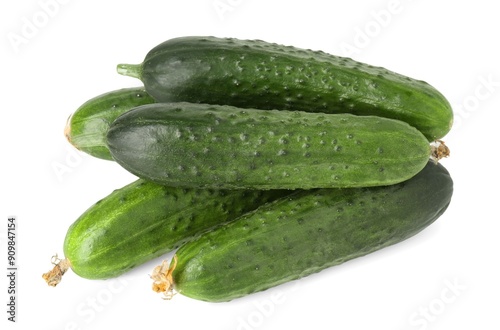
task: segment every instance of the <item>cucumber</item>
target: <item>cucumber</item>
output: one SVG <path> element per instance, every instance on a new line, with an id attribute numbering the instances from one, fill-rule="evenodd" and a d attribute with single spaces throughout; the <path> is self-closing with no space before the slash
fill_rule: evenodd
<path id="1" fill-rule="evenodd" d="M 132 87 L 111 91 L 97 96 L 87 101 L 83 104 L 68 118 L 64 132 L 67 139 L 77 149 L 97 158 L 108 160 L 113 160 L 106 145 L 106 134 L 110 124 L 119 115 L 137 106 L 154 103 L 154 99 L 145 91 L 143 87 Z"/>
<path id="2" fill-rule="evenodd" d="M 417 128 L 431 141 L 444 137 L 452 127 L 453 111 L 447 99 L 435 88 L 427 83 L 378 67 L 322 52 L 280 45 L 259 40 L 249 40 L 196 36 L 189 36 L 167 40 L 149 51 L 140 65 L 118 64 L 117 71 L 121 74 L 141 79 L 148 93 L 161 102 L 183 102 L 223 104 L 246 108 L 294 110 L 333 113 L 352 113 L 358 115 L 373 115 L 401 120 Z"/>
<path id="3" fill-rule="evenodd" d="M 441 216 L 450 203 L 453 191 L 453 182 L 447 170 L 440 164 L 429 163 L 421 172 L 411 179 L 395 185 L 380 187 L 336 189 L 322 189 L 297 192 L 262 206 L 223 226 L 218 227 L 183 245 L 177 250 L 170 264 L 166 261 L 155 268 L 151 276 L 153 280 L 153 290 L 164 293 L 168 299 L 176 292 L 194 299 L 212 302 L 228 301 L 315 273 L 327 268 L 370 253 L 405 240 L 417 234 Z"/>
<path id="4" fill-rule="evenodd" d="M 350 114 L 333 114 L 311 113 L 298 111 L 242 109 L 230 106 L 180 103 L 157 103 L 138 107 L 118 117 L 110 126 L 107 137 L 108 147 L 115 161 L 134 175 L 157 183 L 185 187 L 229 189 L 298 189 L 352 187 L 361 187 L 394 184 L 410 178 L 416 174 L 426 165 L 431 153 L 431 146 L 425 137 L 415 128 L 402 121 L 372 116 L 357 116 Z"/>
<path id="5" fill-rule="evenodd" d="M 57 264 L 52 272 L 44 274 L 46 281 L 53 286 L 58 284 L 62 275 L 70 267 L 78 276 L 89 279 L 104 279 L 119 276 L 134 267 L 174 249 L 184 242 L 217 225 L 233 219 L 269 201 L 285 196 L 291 192 L 281 190 L 267 191 L 234 191 L 186 189 L 163 186 L 139 179 L 113 192 L 85 211 L 68 229 L 64 243 L 65 259 L 53 261 Z"/>

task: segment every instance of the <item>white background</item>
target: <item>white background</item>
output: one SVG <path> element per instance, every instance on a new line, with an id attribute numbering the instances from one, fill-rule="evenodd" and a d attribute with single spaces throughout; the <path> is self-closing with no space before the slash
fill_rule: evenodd
<path id="1" fill-rule="evenodd" d="M 500 84 L 498 36 L 500 21 L 492 1 L 369 0 L 357 1 L 270 1 L 258 0 L 138 1 L 27 0 L 2 2 L 0 10 L 1 34 L 1 142 L 0 266 L 7 268 L 7 217 L 16 215 L 18 223 L 18 299 L 16 324 L 7 321 L 7 276 L 0 281 L 0 324 L 2 329 L 86 329 L 148 328 L 193 329 L 385 329 L 500 329 L 500 289 L 499 252 L 498 173 L 497 166 Z M 58 287 L 48 287 L 40 276 L 51 268 L 50 257 L 56 253 L 62 254 L 62 245 L 67 228 L 84 210 L 104 196 L 135 179 L 116 164 L 79 153 L 69 146 L 62 134 L 66 118 L 87 99 L 111 90 L 139 85 L 140 81 L 116 74 L 116 63 L 139 63 L 150 48 L 167 39 L 187 35 L 204 35 L 258 39 L 343 55 L 429 82 L 443 93 L 455 107 L 455 125 L 445 140 L 453 155 L 441 163 L 450 171 L 455 183 L 455 192 L 449 209 L 437 222 L 420 234 L 402 243 L 298 281 L 228 303 L 214 304 L 201 302 L 178 295 L 171 301 L 164 301 L 150 290 L 149 275 L 159 258 L 116 279 L 104 281 L 84 280 L 69 271 Z"/>

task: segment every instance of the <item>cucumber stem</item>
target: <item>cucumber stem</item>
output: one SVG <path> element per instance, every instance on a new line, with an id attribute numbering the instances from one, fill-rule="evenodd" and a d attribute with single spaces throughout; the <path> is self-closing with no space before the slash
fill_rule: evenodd
<path id="1" fill-rule="evenodd" d="M 163 293 L 163 299 L 167 300 L 171 300 L 175 294 L 173 290 L 174 286 L 174 282 L 172 274 L 177 264 L 177 257 L 175 254 L 173 260 L 170 266 L 166 259 L 163 261 L 161 265 L 154 268 L 153 273 L 150 277 L 154 280 L 152 287 L 153 291 L 159 293 Z"/>
<path id="2" fill-rule="evenodd" d="M 81 150 L 72 142 L 71 133 L 71 119 L 73 115 L 70 115 L 67 120 L 64 129 L 64 134 L 67 140 L 72 146 L 78 150 Z"/>
<path id="3" fill-rule="evenodd" d="M 449 157 L 450 153 L 449 149 L 446 145 L 444 141 L 440 140 L 435 140 L 431 145 L 431 154 L 430 158 L 437 164 L 441 158 Z"/>
<path id="4" fill-rule="evenodd" d="M 136 78 L 141 79 L 142 73 L 142 64 L 118 64 L 117 67 L 117 72 L 122 75 L 128 76 Z"/>
<path id="5" fill-rule="evenodd" d="M 65 273 L 70 267 L 70 263 L 68 259 L 62 259 L 58 258 L 57 253 L 56 255 L 52 257 L 51 262 L 54 266 L 52 270 L 48 272 L 43 274 L 42 276 L 49 286 L 53 286 L 54 287 L 58 284 L 59 284 L 62 278 L 62 277 Z"/>
<path id="6" fill-rule="evenodd" d="M 67 119 L 66 124 L 64 128 L 64 134 L 68 142 L 71 143 L 71 123 L 72 113 Z"/>

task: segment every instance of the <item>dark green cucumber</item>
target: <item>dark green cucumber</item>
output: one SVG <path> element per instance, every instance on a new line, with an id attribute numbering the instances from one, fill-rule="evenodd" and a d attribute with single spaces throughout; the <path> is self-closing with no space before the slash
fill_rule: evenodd
<path id="1" fill-rule="evenodd" d="M 430 142 L 416 129 L 402 121 L 372 116 L 357 116 L 350 114 L 323 114 L 295 111 L 242 109 L 229 106 L 183 103 L 157 103 L 136 108 L 118 117 L 111 125 L 107 136 L 109 149 L 114 159 L 123 167 L 137 176 L 154 182 L 176 186 L 233 189 L 297 189 L 347 187 L 361 187 L 393 184 L 406 180 L 418 173 L 428 161 L 431 150 Z"/>
<path id="2" fill-rule="evenodd" d="M 141 79 L 147 91 L 158 101 L 167 102 L 185 101 L 196 103 L 223 104 L 246 108 L 296 110 L 315 112 L 340 113 L 348 112 L 358 115 L 373 115 L 401 120 L 419 129 L 430 141 L 442 138 L 450 130 L 453 119 L 453 112 L 449 103 L 441 93 L 429 84 L 385 69 L 326 53 L 270 43 L 259 40 L 240 40 L 232 38 L 222 38 L 193 36 L 170 39 L 153 48 L 146 56 L 141 65 L 118 64 L 118 72 Z"/>
<path id="3" fill-rule="evenodd" d="M 394 185 L 382 187 L 342 189 L 323 189 L 298 192 L 265 205 L 223 226 L 218 227 L 183 245 L 177 250 L 169 269 L 167 261 L 160 267 L 156 267 L 152 275 L 154 291 L 163 292 L 169 297 L 176 291 L 183 295 L 196 299 L 213 302 L 227 301 L 276 286 L 320 271 L 324 269 L 373 252 L 408 239 L 430 225 L 448 208 L 453 192 L 453 182 L 448 172 L 442 165 L 430 162 L 421 172 L 410 180 Z"/>
<path id="4" fill-rule="evenodd" d="M 66 137 L 71 144 L 78 149 L 95 157 L 108 160 L 113 160 L 106 145 L 106 134 L 110 124 L 117 117 L 127 111 L 135 107 L 156 102 L 141 86 L 133 88 L 125 88 L 105 93 L 89 100 L 80 106 L 68 119 L 65 129 L 65 133 Z"/>
<path id="5" fill-rule="evenodd" d="M 232 191 L 185 189 L 162 186 L 140 179 L 124 187 L 115 191 L 89 208 L 69 227 L 64 243 L 65 263 L 70 265 L 72 270 L 81 277 L 91 279 L 103 279 L 117 276 L 136 266 L 170 251 L 186 241 L 214 226 L 233 219 L 269 201 L 288 195 L 290 192 L 281 190 L 267 191 Z M 47 281 L 55 284 L 54 279 L 47 275 Z"/>

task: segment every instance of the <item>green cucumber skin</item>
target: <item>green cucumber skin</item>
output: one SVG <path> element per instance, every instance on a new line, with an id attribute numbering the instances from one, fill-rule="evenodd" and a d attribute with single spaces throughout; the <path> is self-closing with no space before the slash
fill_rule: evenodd
<path id="1" fill-rule="evenodd" d="M 159 103 L 138 107 L 117 118 L 110 127 L 107 138 L 108 147 L 116 162 L 136 176 L 158 183 L 174 186 L 228 189 L 300 189 L 377 186 L 398 183 L 416 175 L 426 164 L 430 155 L 430 145 L 426 138 L 416 129 L 401 121 L 371 116 L 357 116 L 350 114 L 334 114 L 308 113 L 299 111 L 242 109 L 229 106 L 180 103 Z"/>
<path id="2" fill-rule="evenodd" d="M 209 302 L 224 302 L 270 288 L 303 277 L 406 240 L 430 225 L 448 208 L 453 192 L 453 182 L 448 172 L 442 165 L 430 162 L 421 172 L 407 182 L 383 187 L 340 189 L 324 189 L 298 192 L 265 205 L 245 215 L 226 225 L 204 234 L 176 250 L 177 264 L 173 272 L 173 279 L 176 291 L 188 297 Z"/>
<path id="3" fill-rule="evenodd" d="M 281 190 L 271 191 L 235 191 L 184 189 L 162 186 L 139 179 L 113 192 L 85 211 L 68 229 L 64 243 L 64 255 L 70 262 L 72 270 L 81 277 L 89 279 L 103 279 L 115 277 L 145 262 L 177 248 L 180 245 L 214 226 L 219 225 L 258 207 L 265 203 L 286 195 L 291 192 Z"/>
<path id="4" fill-rule="evenodd" d="M 332 113 L 347 112 L 359 115 L 373 115 L 401 120 L 417 128 L 431 141 L 444 137 L 450 131 L 453 120 L 453 112 L 449 102 L 438 90 L 424 81 L 418 80 L 378 67 L 322 52 L 269 43 L 261 40 L 241 40 L 232 38 L 198 37 L 193 36 L 170 39 L 153 48 L 146 56 L 141 66 L 131 74 L 140 77 L 147 91 L 158 101 L 167 102 L 183 101 L 197 103 L 224 104 L 247 108 L 295 110 Z M 118 72 L 127 74 L 121 65 Z"/>
<path id="5" fill-rule="evenodd" d="M 87 101 L 78 108 L 71 116 L 68 120 L 66 132 L 66 136 L 70 143 L 79 150 L 97 158 L 108 160 L 113 160 L 106 144 L 106 134 L 110 124 L 117 117 L 135 107 L 156 102 L 153 98 L 147 93 L 143 87 L 132 87 L 112 91 L 99 95 Z"/>

